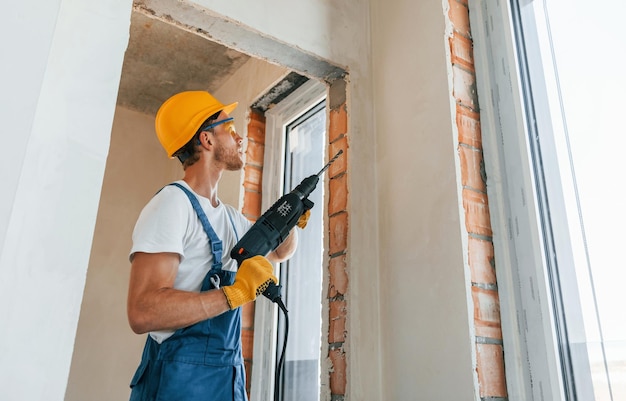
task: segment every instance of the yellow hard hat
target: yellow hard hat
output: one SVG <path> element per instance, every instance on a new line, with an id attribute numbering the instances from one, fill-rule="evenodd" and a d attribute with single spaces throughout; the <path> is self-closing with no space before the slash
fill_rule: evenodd
<path id="1" fill-rule="evenodd" d="M 201 126 L 209 117 L 217 112 L 222 111 L 229 114 L 238 106 L 237 102 L 225 105 L 220 102 L 209 93 L 205 91 L 186 91 L 174 95 L 165 101 L 161 106 L 157 112 L 155 122 L 155 127 L 158 139 L 167 153 L 168 157 L 173 158 L 173 154 L 187 143 L 191 139 Z"/>

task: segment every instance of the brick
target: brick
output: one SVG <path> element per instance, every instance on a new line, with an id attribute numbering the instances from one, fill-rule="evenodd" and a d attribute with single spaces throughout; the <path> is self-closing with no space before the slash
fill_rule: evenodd
<path id="1" fill-rule="evenodd" d="M 330 143 L 328 152 L 329 156 L 329 160 L 336 155 L 339 150 L 343 150 L 343 154 L 338 157 L 333 164 L 332 163 L 328 170 L 328 177 L 332 178 L 338 175 L 347 171 L 348 153 L 348 140 L 346 136 L 343 136 L 338 139 L 331 143 Z"/>
<path id="2" fill-rule="evenodd" d="M 248 141 L 248 145 L 246 151 L 246 163 L 257 167 L 262 168 L 264 161 L 264 157 L 265 147 L 263 144 L 253 141 Z"/>
<path id="3" fill-rule="evenodd" d="M 242 212 L 245 216 L 255 220 L 261 215 L 261 195 L 259 192 L 244 190 L 244 202 Z"/>
<path id="4" fill-rule="evenodd" d="M 259 144 L 265 144 L 265 117 L 255 112 L 250 112 L 250 119 L 248 124 L 248 128 L 247 137 L 248 141 L 253 141 Z"/>
<path id="5" fill-rule="evenodd" d="M 244 188 L 252 191 L 261 192 L 262 190 L 262 177 L 263 173 L 262 168 L 252 165 L 246 165 L 244 169 Z"/>
<path id="6" fill-rule="evenodd" d="M 482 143 L 480 119 L 479 113 L 473 111 L 457 103 L 456 108 L 456 123 L 459 135 L 459 142 L 475 148 L 482 149 Z"/>
<path id="7" fill-rule="evenodd" d="M 250 109 L 248 117 L 249 117 L 249 122 L 255 121 L 260 122 L 265 124 L 266 120 L 265 114 L 259 111 L 253 110 L 255 109 Z"/>
<path id="8" fill-rule="evenodd" d="M 335 349 L 329 351 L 329 355 L 330 361 L 332 366 L 330 372 L 330 389 L 332 395 L 345 395 L 346 385 L 346 356 L 342 349 Z"/>
<path id="9" fill-rule="evenodd" d="M 244 329 L 241 331 L 242 349 L 243 358 L 248 360 L 252 360 L 253 354 L 253 344 L 254 334 L 253 330 L 248 329 Z"/>
<path id="10" fill-rule="evenodd" d="M 472 295 L 474 307 L 474 321 L 476 332 L 476 336 L 502 340 L 502 336 L 500 314 L 500 306 L 497 290 L 490 290 L 472 286 Z"/>
<path id="11" fill-rule="evenodd" d="M 342 107 L 346 108 L 347 90 L 347 85 L 346 76 L 342 79 L 333 80 L 330 84 L 328 88 L 327 106 L 330 110 L 334 110 Z"/>
<path id="12" fill-rule="evenodd" d="M 451 60 L 453 65 L 458 65 L 474 73 L 473 45 L 471 39 L 468 38 L 461 35 L 453 35 L 449 38 L 449 42 L 451 53 Z"/>
<path id="13" fill-rule="evenodd" d="M 348 212 L 342 212 L 329 218 L 329 254 L 332 255 L 345 251 L 347 247 L 348 219 Z"/>
<path id="14" fill-rule="evenodd" d="M 468 257 L 471 274 L 471 280 L 473 283 L 495 285 L 496 283 L 495 264 L 493 242 L 476 238 L 470 236 L 468 239 Z"/>
<path id="15" fill-rule="evenodd" d="M 467 37 L 471 37 L 469 14 L 469 10 L 467 5 L 461 3 L 455 0 L 449 0 L 450 9 L 449 9 L 448 16 L 452 24 L 454 31 L 455 31 Z"/>
<path id="16" fill-rule="evenodd" d="M 348 276 L 346 268 L 347 266 L 346 259 L 346 255 L 341 255 L 330 259 L 329 266 L 329 272 L 330 276 L 329 283 L 329 292 L 328 296 L 332 298 L 340 295 L 344 295 L 347 293 L 348 285 Z"/>
<path id="17" fill-rule="evenodd" d="M 346 317 L 347 313 L 346 308 L 346 302 L 342 300 L 338 300 L 329 302 L 329 330 L 328 339 L 329 343 L 343 343 L 346 339 Z"/>
<path id="18" fill-rule="evenodd" d="M 346 109 L 345 104 L 340 107 L 336 109 L 330 111 L 329 116 L 329 142 L 333 142 L 343 135 L 347 135 L 347 113 Z"/>
<path id="19" fill-rule="evenodd" d="M 474 74 L 463 69 L 458 66 L 452 66 L 453 76 L 453 95 L 457 102 L 459 102 L 465 106 L 475 111 L 479 110 L 476 82 L 475 74 Z"/>
<path id="20" fill-rule="evenodd" d="M 248 215 L 247 217 L 254 221 L 260 216 L 262 175 L 262 169 L 264 158 L 265 122 L 265 117 L 259 113 L 251 112 L 247 132 L 246 165 L 244 179 L 244 188 L 248 190 L 244 192 L 244 206 L 242 212 Z M 254 322 L 255 302 L 246 304 L 242 308 L 242 350 L 246 374 L 246 391 L 249 399 L 250 398 L 254 332 Z M 250 165 L 252 160 L 257 166 Z"/>
<path id="21" fill-rule="evenodd" d="M 478 192 L 465 188 L 462 192 L 462 196 L 465 213 L 466 230 L 470 233 L 492 237 L 492 232 L 487 197 L 485 193 Z"/>
<path id="22" fill-rule="evenodd" d="M 460 158 L 461 180 L 463 187 L 468 187 L 475 190 L 485 192 L 486 190 L 486 184 L 483 175 L 484 164 L 483 163 L 483 156 L 480 150 L 460 145 L 458 149 Z"/>
<path id="23" fill-rule="evenodd" d="M 242 306 L 241 314 L 242 316 L 242 329 L 253 329 L 254 327 L 255 302 L 250 302 Z"/>
<path id="24" fill-rule="evenodd" d="M 479 385 L 480 398 L 493 397 L 507 397 L 502 346 L 497 344 L 476 344 L 477 362 L 477 369 Z"/>
<path id="25" fill-rule="evenodd" d="M 347 174 L 343 174 L 331 179 L 329 183 L 329 193 L 328 210 L 328 214 L 331 215 L 335 214 L 341 211 L 345 211 L 347 208 L 347 201 L 348 191 L 347 178 Z"/>

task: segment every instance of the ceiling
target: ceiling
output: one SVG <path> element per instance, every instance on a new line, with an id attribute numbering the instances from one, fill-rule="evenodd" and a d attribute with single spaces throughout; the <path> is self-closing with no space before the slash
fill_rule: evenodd
<path id="1" fill-rule="evenodd" d="M 117 104 L 144 113 L 155 114 L 162 102 L 175 93 L 186 90 L 206 90 L 211 92 L 216 90 L 251 57 L 165 22 L 151 18 L 134 10 L 131 18 L 130 37 L 124 60 Z"/>

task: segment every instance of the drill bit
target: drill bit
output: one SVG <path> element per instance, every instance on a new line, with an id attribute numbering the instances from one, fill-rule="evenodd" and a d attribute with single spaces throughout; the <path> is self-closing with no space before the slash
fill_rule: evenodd
<path id="1" fill-rule="evenodd" d="M 343 150 L 339 150 L 335 156 L 323 167 L 317 175 L 319 177 L 324 171 L 328 169 L 331 164 L 343 153 Z"/>

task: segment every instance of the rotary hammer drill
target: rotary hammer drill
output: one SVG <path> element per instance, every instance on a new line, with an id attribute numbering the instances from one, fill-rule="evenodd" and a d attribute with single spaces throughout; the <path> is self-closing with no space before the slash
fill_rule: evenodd
<path id="1" fill-rule="evenodd" d="M 297 223 L 301 215 L 314 206 L 314 203 L 307 198 L 316 187 L 320 176 L 344 151 L 340 150 L 318 173 L 305 178 L 290 192 L 284 195 L 275 202 L 255 223 L 238 242 L 231 251 L 230 256 L 237 261 L 238 267 L 246 259 L 259 255 L 264 256 L 278 247 L 286 238 L 291 230 Z M 279 302 L 281 286 L 272 284 L 262 293 L 273 302 Z"/>

